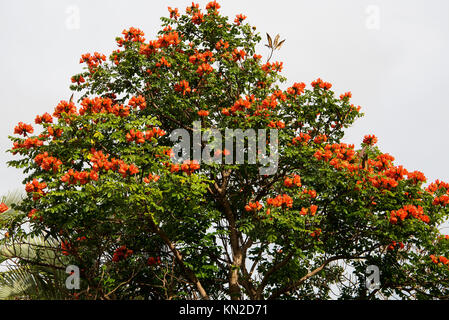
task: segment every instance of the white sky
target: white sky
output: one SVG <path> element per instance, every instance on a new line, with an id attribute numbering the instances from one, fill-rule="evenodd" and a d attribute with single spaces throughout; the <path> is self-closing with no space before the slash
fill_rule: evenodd
<path id="1" fill-rule="evenodd" d="M 410 170 L 421 170 L 431 181 L 438 178 L 449 182 L 449 171 L 447 167 L 449 152 L 447 136 L 449 69 L 449 18 L 449 1 L 441 0 L 418 1 L 406 0 L 385 1 L 375 0 L 265 1 L 222 0 L 220 11 L 232 17 L 239 13 L 247 14 L 248 22 L 256 26 L 262 35 L 279 33 L 287 41 L 273 59 L 285 62 L 283 74 L 291 83 L 304 81 L 308 84 L 318 77 L 330 82 L 338 94 L 351 90 L 354 104 L 361 105 L 365 115 L 348 132 L 345 142 L 359 144 L 366 133 L 378 135 L 380 148 L 396 157 L 396 164 L 401 164 Z M 34 123 L 35 115 L 51 112 L 59 101 L 70 97 L 70 76 L 81 71 L 79 60 L 81 53 L 98 51 L 108 55 L 115 47 L 115 38 L 125 28 L 132 26 L 142 29 L 148 39 L 154 37 L 160 26 L 159 16 L 168 15 L 167 6 L 179 7 L 182 12 L 192 2 L 179 0 L 147 1 L 128 0 L 124 1 L 67 1 L 63 0 L 41 1 L 11 1 L 1 0 L 0 5 L 0 90 L 2 115 L 0 121 L 0 196 L 20 187 L 22 177 L 17 169 L 7 167 L 5 162 L 12 157 L 4 152 L 12 146 L 7 138 L 19 121 Z M 267 49 L 261 45 L 261 53 L 267 55 Z M 203 8 L 208 1 L 198 1 Z"/>

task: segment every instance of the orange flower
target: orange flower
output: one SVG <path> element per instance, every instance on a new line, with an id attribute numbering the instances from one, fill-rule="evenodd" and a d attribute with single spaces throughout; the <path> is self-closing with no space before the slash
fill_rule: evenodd
<path id="1" fill-rule="evenodd" d="M 198 110 L 198 115 L 202 117 L 205 117 L 209 115 L 209 111 L 205 110 L 200 110 L 199 112 Z"/>
<path id="2" fill-rule="evenodd" d="M 233 58 L 233 60 L 236 62 L 244 59 L 246 55 L 246 52 L 243 50 L 238 50 L 237 48 L 235 49 L 234 50 L 232 54 Z"/>
<path id="3" fill-rule="evenodd" d="M 317 88 L 319 88 L 318 87 L 323 89 L 328 90 L 332 87 L 332 84 L 325 82 L 319 78 L 318 79 L 314 81 L 311 83 L 312 87 Z"/>
<path id="4" fill-rule="evenodd" d="M 43 194 L 43 191 L 41 191 L 47 187 L 47 185 L 45 182 L 39 183 L 36 179 L 32 179 L 34 180 L 30 183 L 26 184 L 25 190 L 29 193 L 34 192 L 36 192 L 40 194 Z"/>
<path id="5" fill-rule="evenodd" d="M 248 212 L 253 211 L 258 211 L 262 209 L 262 205 L 258 202 L 260 201 L 256 201 L 255 203 L 249 202 L 248 205 L 245 206 L 245 210 Z"/>
<path id="6" fill-rule="evenodd" d="M 351 92 L 347 92 L 345 93 L 341 95 L 340 94 L 340 99 L 343 100 L 347 100 L 345 99 L 349 100 L 352 96 L 352 93 Z"/>
<path id="7" fill-rule="evenodd" d="M 303 83 L 293 83 L 295 84 L 291 87 L 287 89 L 287 93 L 289 94 L 296 95 L 294 96 L 302 94 L 304 92 L 306 85 Z"/>
<path id="8" fill-rule="evenodd" d="M 30 134 L 34 132 L 34 130 L 32 126 L 28 124 L 22 123 L 24 122 L 19 122 L 17 126 L 14 129 L 14 134 L 23 134 L 25 137 L 29 132 Z"/>
<path id="9" fill-rule="evenodd" d="M 147 105 L 146 104 L 145 98 L 142 96 L 140 95 L 136 97 L 133 97 L 130 99 L 128 104 L 134 108 L 135 108 L 139 107 L 141 111 L 142 110 L 145 109 Z"/>
<path id="10" fill-rule="evenodd" d="M 367 145 L 374 145 L 376 144 L 378 140 L 376 136 L 372 135 L 365 135 L 364 138 L 363 143 Z"/>
<path id="11" fill-rule="evenodd" d="M 53 122 L 53 118 L 52 117 L 49 113 L 46 113 L 41 116 L 36 116 L 35 121 L 36 124 L 48 123 L 52 123 Z"/>
<path id="12" fill-rule="evenodd" d="M 192 2 L 192 5 L 186 8 L 186 13 L 190 14 L 198 11 L 199 9 L 199 4 L 194 4 L 196 3 Z"/>
<path id="13" fill-rule="evenodd" d="M 170 14 L 170 18 L 177 20 L 177 19 L 180 15 L 178 11 L 178 8 L 173 9 L 170 7 L 168 7 L 168 10 Z"/>
<path id="14" fill-rule="evenodd" d="M 61 102 L 57 105 L 53 114 L 54 117 L 59 118 L 60 118 L 63 113 L 69 114 L 76 114 L 77 112 L 76 107 L 72 101 L 69 102 L 65 101 L 59 101 Z"/>
<path id="15" fill-rule="evenodd" d="M 195 13 L 192 17 L 192 21 L 193 23 L 198 25 L 202 23 L 204 20 L 204 15 L 200 12 L 199 11 Z"/>
<path id="16" fill-rule="evenodd" d="M 166 57 L 162 57 L 158 63 L 156 63 L 156 67 L 166 66 L 168 68 L 172 67 L 171 66 L 171 64 L 164 58 Z"/>
<path id="17" fill-rule="evenodd" d="M 212 66 L 206 63 L 203 63 L 198 67 L 197 72 L 200 76 L 211 73 L 213 70 Z"/>
<path id="18" fill-rule="evenodd" d="M 8 210 L 10 209 L 8 207 L 3 201 L 0 205 L 0 213 L 3 213 L 7 211 Z"/>
<path id="19" fill-rule="evenodd" d="M 221 7 L 216 1 L 216 0 L 209 2 L 206 6 L 206 10 L 211 11 L 215 12 L 213 13 L 218 13 L 218 9 Z"/>
<path id="20" fill-rule="evenodd" d="M 185 160 L 183 164 L 180 167 L 181 170 L 189 175 L 190 175 L 195 171 L 200 169 L 200 167 L 199 163 L 195 160 L 189 161 L 191 160 Z M 177 165 L 178 167 L 180 166 L 178 165 Z"/>
<path id="21" fill-rule="evenodd" d="M 177 84 L 175 84 L 174 89 L 176 92 L 180 92 L 184 95 L 191 92 L 191 89 L 188 82 L 186 80 L 182 80 Z"/>
<path id="22" fill-rule="evenodd" d="M 229 43 L 227 42 L 222 41 L 224 40 L 219 40 L 216 45 L 215 47 L 218 51 L 219 50 L 222 48 L 227 49 L 229 47 Z"/>
<path id="23" fill-rule="evenodd" d="M 242 14 L 238 14 L 237 16 L 236 14 L 236 17 L 234 21 L 236 25 L 240 25 L 247 17 L 246 16 Z"/>

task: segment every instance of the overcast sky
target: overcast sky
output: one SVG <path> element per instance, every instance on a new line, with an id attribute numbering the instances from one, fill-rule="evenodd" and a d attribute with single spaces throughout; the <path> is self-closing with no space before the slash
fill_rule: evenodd
<path id="1" fill-rule="evenodd" d="M 352 90 L 354 104 L 361 105 L 365 116 L 347 131 L 345 142 L 359 144 L 365 134 L 375 134 L 379 139 L 380 148 L 394 156 L 397 164 L 401 164 L 410 170 L 420 170 L 432 181 L 438 178 L 449 182 L 448 120 L 449 54 L 449 0 L 412 1 L 340 0 L 300 1 L 296 0 L 258 1 L 222 0 L 220 12 L 233 17 L 240 12 L 248 16 L 247 21 L 256 26 L 261 35 L 278 33 L 287 41 L 273 59 L 285 62 L 283 74 L 290 83 L 303 81 L 309 84 L 318 77 L 331 82 L 337 94 Z M 34 123 L 35 115 L 51 112 L 59 101 L 70 97 L 70 76 L 81 71 L 79 60 L 82 53 L 97 51 L 108 55 L 115 48 L 115 39 L 123 29 L 132 26 L 142 29 L 148 39 L 155 36 L 160 26 L 159 16 L 168 15 L 167 6 L 179 7 L 182 12 L 192 2 L 179 0 L 147 1 L 128 0 L 124 1 L 66 1 L 62 0 L 42 1 L 11 1 L 1 0 L 0 5 L 0 86 L 2 115 L 0 119 L 0 196 L 20 187 L 23 176 L 16 169 L 7 167 L 5 162 L 12 157 L 4 152 L 12 146 L 7 138 L 19 121 Z M 267 49 L 261 45 L 261 53 L 266 57 Z M 203 8 L 208 1 L 198 1 Z"/>

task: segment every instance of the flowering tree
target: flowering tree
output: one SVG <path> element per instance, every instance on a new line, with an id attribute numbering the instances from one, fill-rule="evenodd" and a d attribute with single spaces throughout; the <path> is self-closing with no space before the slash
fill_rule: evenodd
<path id="1" fill-rule="evenodd" d="M 25 212 L 2 226 L 9 231 L 3 242 L 15 242 L 26 234 L 20 225 L 29 221 L 32 235 L 44 235 L 60 242 L 59 253 L 80 268 L 82 285 L 76 296 L 83 298 L 148 298 L 161 299 L 194 298 L 270 299 L 385 298 L 393 295 L 405 298 L 443 298 L 449 295 L 449 239 L 440 234 L 438 226 L 448 218 L 449 184 L 437 181 L 426 186 L 424 174 L 394 165 L 394 157 L 377 149 L 375 136 L 366 135 L 359 149 L 341 142 L 345 130 L 361 115 L 360 108 L 350 103 L 351 92 L 336 96 L 330 83 L 317 79 L 309 88 L 302 82 L 283 87 L 286 79 L 280 75 L 284 64 L 271 61 L 272 53 L 284 43 L 268 37 L 271 56 L 265 63 L 255 49 L 261 38 L 241 14 L 230 20 L 219 13 L 220 5 L 213 1 L 203 11 L 193 2 L 182 16 L 177 9 L 169 8 L 169 17 L 162 17 L 162 29 L 154 40 L 146 40 L 142 31 L 135 28 L 123 31 L 123 36 L 116 39 L 119 48 L 108 57 L 98 53 L 81 55 L 85 71 L 72 77 L 72 90 L 79 95 L 79 101 L 60 101 L 53 113 L 36 116 L 39 133 L 29 124 L 19 123 L 14 130 L 12 153 L 22 157 L 8 164 L 24 170 L 27 198 L 14 209 Z M 277 129 L 277 171 L 273 174 L 260 174 L 261 157 L 254 163 L 235 164 L 187 160 L 182 163 L 174 162 L 170 132 L 180 128 L 192 133 L 194 121 L 199 121 L 202 128 L 264 129 Z M 366 286 L 371 275 L 370 270 L 378 271 L 379 284 L 374 287 Z M 213 154 L 219 157 L 229 156 L 229 150 L 220 149 Z"/>

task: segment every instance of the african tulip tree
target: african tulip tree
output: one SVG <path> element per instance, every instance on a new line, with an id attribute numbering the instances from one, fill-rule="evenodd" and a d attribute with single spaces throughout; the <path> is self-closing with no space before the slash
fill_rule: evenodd
<path id="1" fill-rule="evenodd" d="M 282 62 L 263 61 L 255 49 L 261 38 L 241 14 L 230 20 L 219 13 L 219 4 L 212 2 L 203 10 L 193 3 L 182 16 L 178 10 L 169 8 L 169 17 L 162 18 L 162 29 L 153 40 L 147 40 L 141 29 L 129 28 L 117 41 L 118 49 L 108 57 L 98 53 L 83 55 L 80 62 L 86 65 L 85 71 L 72 77 L 72 88 L 79 102 L 61 101 L 53 112 L 35 117 L 39 130 L 21 122 L 15 129 L 11 152 L 22 157 L 8 164 L 25 170 L 27 198 L 17 208 L 26 213 L 8 226 L 9 242 L 22 235 L 21 224 L 29 220 L 32 234 L 43 234 L 61 241 L 60 254 L 68 257 L 81 269 L 82 289 L 76 294 L 83 298 L 139 298 L 325 299 L 331 297 L 331 288 L 342 298 L 380 298 L 394 295 L 406 298 L 448 297 L 449 291 L 449 240 L 440 234 L 438 226 L 448 218 L 449 185 L 438 181 L 426 186 L 424 174 L 394 165 L 394 157 L 377 149 L 375 136 L 365 136 L 360 149 L 341 142 L 345 130 L 361 115 L 360 108 L 350 103 L 351 93 L 335 94 L 330 83 L 318 79 L 310 84 L 296 83 L 283 87 Z M 277 170 L 272 174 L 260 174 L 261 158 L 254 163 L 173 162 L 173 142 L 169 136 L 174 130 L 184 129 L 192 133 L 194 121 L 198 120 L 204 133 L 208 128 L 257 129 L 277 130 Z M 380 272 L 380 286 L 373 290 L 365 285 L 368 266 L 376 266 Z M 357 282 L 344 281 L 343 275 L 349 269 Z M 219 156 L 226 157 L 228 150 L 217 150 Z M 280 44 L 269 39 L 273 50 Z"/>

